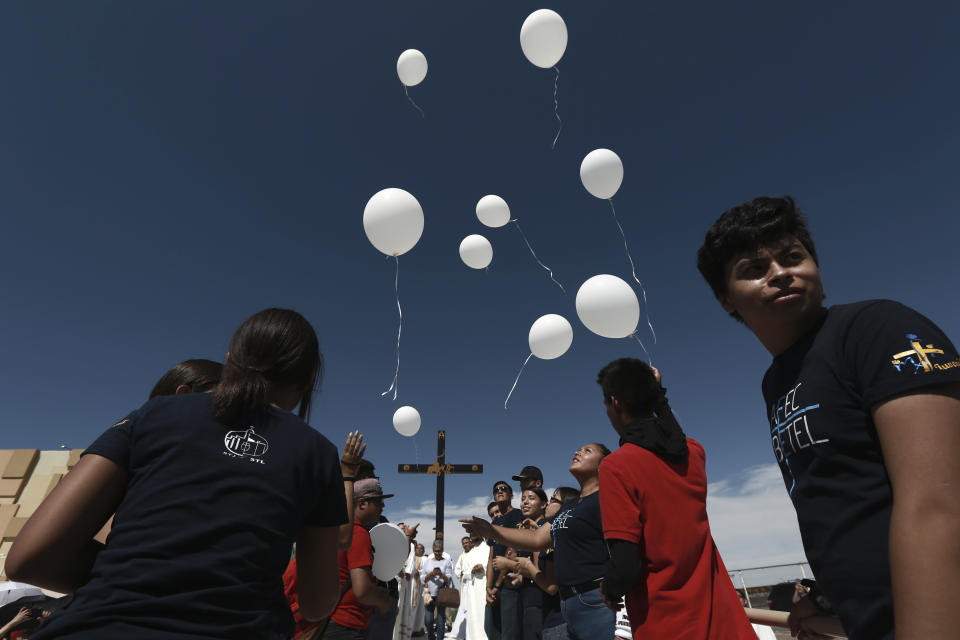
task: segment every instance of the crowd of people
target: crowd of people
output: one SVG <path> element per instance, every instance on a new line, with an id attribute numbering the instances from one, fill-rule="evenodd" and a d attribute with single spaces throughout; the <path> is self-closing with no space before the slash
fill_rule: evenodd
<path id="1" fill-rule="evenodd" d="M 593 438 L 575 450 L 568 469 L 577 486 L 562 486 L 546 496 L 541 469 L 529 464 L 516 475 L 519 509 L 510 482 L 495 481 L 487 516 L 465 519 L 464 553 L 454 564 L 437 539 L 429 556 L 416 540 L 417 527 L 401 525 L 411 551 L 398 577 L 384 584 L 371 573 L 374 551 L 368 529 L 382 520 L 385 495 L 358 432 L 350 433 L 341 451 L 306 422 L 324 364 L 312 326 L 295 311 L 269 308 L 249 318 L 233 335 L 224 365 L 196 360 L 176 366 L 157 383 L 150 400 L 100 436 L 26 523 L 6 559 L 8 577 L 72 595 L 72 600 L 47 619 L 33 638 L 235 638 L 359 640 L 439 640 L 447 634 L 447 611 L 455 578 L 461 586 L 452 633 L 468 640 L 606 640 L 614 637 L 624 605 L 633 638 L 756 639 L 712 537 L 706 511 L 707 484 L 704 447 L 684 433 L 671 410 L 659 371 L 639 360 L 623 358 L 604 366 L 597 378 L 608 420 L 620 443 L 613 451 Z M 903 640 L 956 637 L 960 618 L 951 600 L 960 583 L 960 369 L 958 351 L 934 323 L 899 303 L 878 300 L 826 307 L 817 255 L 804 218 L 790 198 L 758 198 L 726 212 L 707 232 L 697 265 L 723 309 L 753 332 L 774 358 L 762 384 L 774 454 L 797 512 L 804 548 L 818 582 L 792 605 L 789 622 L 793 634 L 814 639 L 826 615 L 835 614 L 852 640 Z"/>

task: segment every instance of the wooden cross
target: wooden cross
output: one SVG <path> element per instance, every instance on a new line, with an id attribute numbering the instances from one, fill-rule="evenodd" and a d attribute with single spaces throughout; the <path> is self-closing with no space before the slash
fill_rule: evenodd
<path id="1" fill-rule="evenodd" d="M 446 474 L 479 474 L 483 472 L 483 464 L 455 464 L 447 463 L 445 459 L 445 430 L 438 430 L 438 443 L 437 458 L 431 465 L 421 464 L 398 464 L 398 473 L 408 473 L 437 474 L 436 512 L 436 539 L 443 541 L 444 505 L 444 479 Z"/>

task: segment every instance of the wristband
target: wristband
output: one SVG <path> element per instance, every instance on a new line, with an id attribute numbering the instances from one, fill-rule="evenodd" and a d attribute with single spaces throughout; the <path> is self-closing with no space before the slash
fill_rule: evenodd
<path id="1" fill-rule="evenodd" d="M 343 479 L 346 483 L 346 481 L 353 482 L 356 480 L 355 476 L 343 476 Z"/>

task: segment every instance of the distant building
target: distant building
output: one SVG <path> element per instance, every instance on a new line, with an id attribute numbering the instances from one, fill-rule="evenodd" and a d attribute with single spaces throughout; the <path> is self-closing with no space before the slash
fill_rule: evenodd
<path id="1" fill-rule="evenodd" d="M 62 450 L 44 451 L 33 449 L 17 449 L 13 450 L 0 450 L 0 531 L 2 535 L 0 542 L 0 580 L 7 580 L 4 569 L 7 554 L 23 526 L 39 505 L 65 475 L 79 460 L 83 450 Z"/>

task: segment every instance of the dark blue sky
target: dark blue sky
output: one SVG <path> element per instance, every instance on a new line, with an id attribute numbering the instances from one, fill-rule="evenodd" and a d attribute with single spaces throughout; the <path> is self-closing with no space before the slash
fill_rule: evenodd
<path id="1" fill-rule="evenodd" d="M 736 478 L 746 468 L 773 462 L 758 385 L 769 357 L 749 332 L 726 317 L 695 270 L 695 253 L 709 224 L 727 208 L 758 195 L 792 194 L 809 215 L 831 304 L 873 297 L 897 298 L 931 317 L 956 340 L 960 334 L 956 289 L 958 90 L 957 7 L 890 3 L 854 4 L 554 2 L 569 27 L 569 45 L 560 65 L 559 108 L 565 126 L 554 151 L 553 73 L 528 64 L 519 47 L 520 24 L 540 2 L 401 2 L 397 3 L 107 2 L 62 3 L 6 2 L 0 8 L 0 283 L 0 416 L 4 447 L 83 447 L 144 399 L 157 378 L 174 363 L 193 356 L 222 359 L 230 334 L 248 315 L 269 305 L 296 308 L 314 322 L 327 358 L 327 374 L 312 423 L 338 443 L 354 427 L 369 434 L 370 453 L 401 508 L 432 497 L 431 482 L 395 475 L 396 463 L 432 460 L 437 428 L 448 429 L 450 461 L 484 463 L 485 476 L 449 479 L 449 501 L 463 503 L 532 462 L 544 468 L 548 486 L 574 482 L 565 469 L 573 449 L 590 440 L 617 443 L 604 415 L 595 372 L 614 357 L 643 355 L 636 343 L 598 338 L 577 321 L 572 299 L 580 283 L 597 273 L 630 274 L 608 205 L 585 192 L 577 174 L 582 156 L 599 146 L 615 150 L 624 161 L 625 181 L 614 201 L 636 258 L 659 341 L 651 350 L 687 432 L 706 446 L 710 479 Z M 404 319 L 398 402 L 379 397 L 393 375 L 397 318 L 393 292 L 394 265 L 368 243 L 360 221 L 367 199 L 383 187 L 402 187 L 418 197 L 426 216 L 423 238 L 399 263 Z M 574 324 L 574 346 L 558 361 L 531 360 L 506 412 L 502 403 L 527 350 L 529 324 L 545 313 L 560 313 Z M 477 199 L 490 192 L 505 197 L 537 252 L 570 292 L 564 297 L 537 265 L 513 228 L 487 229 L 473 215 Z M 427 114 L 425 120 L 407 103 L 395 71 L 396 57 L 407 48 L 419 48 L 430 61 L 426 80 L 410 92 Z M 461 238 L 480 232 L 494 244 L 489 272 L 467 270 L 456 253 Z M 389 419 L 401 403 L 419 408 L 425 424 L 415 441 L 396 435 Z"/>

